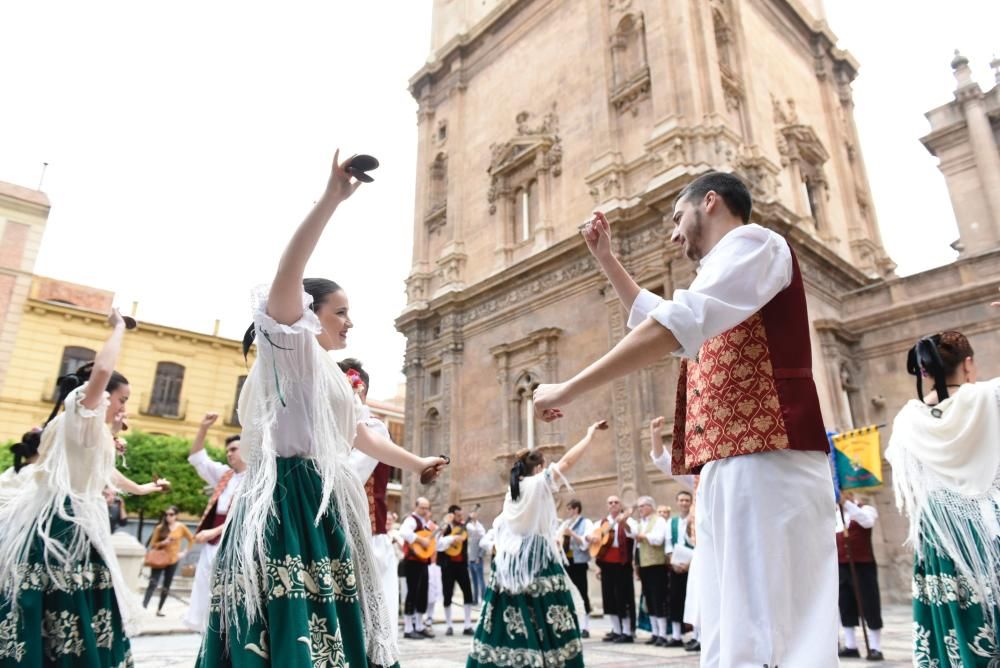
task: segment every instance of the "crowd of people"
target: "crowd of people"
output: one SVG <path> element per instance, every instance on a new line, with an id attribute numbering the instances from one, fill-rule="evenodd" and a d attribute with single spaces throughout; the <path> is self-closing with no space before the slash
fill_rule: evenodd
<path id="1" fill-rule="evenodd" d="M 630 332 L 605 355 L 567 381 L 537 387 L 533 404 L 539 420 L 560 420 L 578 397 L 673 354 L 682 359 L 671 438 L 665 438 L 666 418 L 650 423 L 651 461 L 683 487 L 670 509 L 646 494 L 627 505 L 613 494 L 597 519 L 587 519 L 582 502 L 570 499 L 560 519 L 556 494 L 572 488 L 568 474 L 610 425 L 600 418 L 555 462 L 532 448 L 515 454 L 501 511 L 487 531 L 476 512 L 452 503 L 438 523 L 423 496 L 399 523 L 387 511 L 388 469 L 401 468 L 430 485 L 449 463 L 447 457 L 420 457 L 398 446 L 365 406 L 370 377 L 357 359 L 335 363 L 328 353 L 345 348 L 352 325 L 346 291 L 328 279 L 304 278 L 304 269 L 336 208 L 360 186 L 358 167 L 336 157 L 323 195 L 289 240 L 270 285 L 256 294 L 253 321 L 244 338 L 244 352 L 257 345 L 257 356 L 238 399 L 242 434 L 226 441 L 226 465 L 208 458 L 204 439 L 218 415 L 206 414 L 188 458 L 213 493 L 195 532 L 188 531 L 171 506 L 154 530 L 146 563 L 152 571 L 142 604 L 148 605 L 159 586 L 161 609 L 179 560 L 194 543 L 202 546 L 186 624 L 204 634 L 196 666 L 399 665 L 399 604 L 405 642 L 431 639 L 438 581 L 447 636 L 459 633 L 453 622 L 456 585 L 462 594 L 462 634 L 471 637 L 467 666 L 582 666 L 592 612 L 589 582 L 593 560 L 610 629 L 603 642 L 633 644 L 648 623 L 650 645 L 700 651 L 701 666 L 836 666 L 840 656 L 860 655 L 855 627 L 865 619 L 868 659 L 880 660 L 878 584 L 870 537 L 878 513 L 848 495 L 834 508 L 826 439 L 813 374 L 803 278 L 793 250 L 781 235 L 750 222 L 752 199 L 745 183 L 731 174 L 711 172 L 687 184 L 674 203 L 672 239 L 699 268 L 694 283 L 665 300 L 639 287 L 615 256 L 609 221 L 599 212 L 581 234 L 629 314 Z M 119 435 L 126 427 L 129 381 L 114 370 L 128 322 L 114 310 L 109 317 L 110 335 L 93 363 L 59 379 L 59 400 L 43 429 L 30 431 L 13 448 L 16 466 L 0 475 L 0 666 L 49 665 L 128 666 L 140 612 L 111 545 L 111 531 L 127 517 L 118 494 L 170 493 L 169 480 L 134 483 L 114 467 Z M 888 456 L 899 503 L 910 518 L 914 563 L 914 659 L 921 665 L 996 665 L 1000 571 L 1000 379 L 978 383 L 972 347 L 962 334 L 948 331 L 919 340 L 907 360 L 919 394 L 895 418 Z M 837 600 L 846 643 L 837 649 Z"/>

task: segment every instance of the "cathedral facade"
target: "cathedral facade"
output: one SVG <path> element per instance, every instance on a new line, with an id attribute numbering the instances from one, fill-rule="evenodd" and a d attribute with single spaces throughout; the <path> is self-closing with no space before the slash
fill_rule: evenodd
<path id="1" fill-rule="evenodd" d="M 668 504 L 677 488 L 650 464 L 648 422 L 660 414 L 672 420 L 678 364 L 670 358 L 569 405 L 564 419 L 547 425 L 532 418 L 531 394 L 535 385 L 566 379 L 602 354 L 624 335 L 627 316 L 578 234 L 595 209 L 608 214 L 619 256 L 641 285 L 665 296 L 691 283 L 695 268 L 668 242 L 673 201 L 683 186 L 709 169 L 733 170 L 751 185 L 755 201 L 753 221 L 782 233 L 798 254 L 810 308 L 814 373 L 827 426 L 834 431 L 887 422 L 913 391 L 901 361 L 917 336 L 947 327 L 967 330 L 975 346 L 999 325 L 984 301 L 1000 282 L 997 246 L 966 253 L 953 265 L 900 280 L 882 245 L 854 118 L 851 84 L 859 66 L 825 25 L 821 0 L 605 0 L 583 3 L 566 0 L 434 0 L 432 54 L 409 83 L 419 106 L 413 265 L 407 281 L 407 305 L 395 324 L 406 337 L 406 447 L 421 454 L 447 454 L 453 463 L 429 494 L 413 479 L 404 479 L 404 510 L 418 493 L 428 495 L 438 510 L 449 503 L 481 507 L 485 521 L 499 513 L 512 456 L 523 447 L 537 447 L 553 459 L 579 439 L 592 421 L 607 417 L 613 427 L 574 470 L 573 487 L 589 517 L 602 516 L 605 496 L 618 493 L 628 502 L 645 493 Z M 905 530 L 887 490 L 875 496 L 883 515 L 878 550 L 890 592 L 902 586 L 907 554 L 901 544 Z"/>

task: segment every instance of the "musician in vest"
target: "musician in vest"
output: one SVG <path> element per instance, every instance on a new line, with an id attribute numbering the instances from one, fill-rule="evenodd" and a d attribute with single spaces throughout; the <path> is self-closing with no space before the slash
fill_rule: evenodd
<path id="1" fill-rule="evenodd" d="M 588 572 L 592 556 L 590 552 L 591 538 L 595 523 L 582 515 L 582 502 L 576 498 L 568 502 L 569 517 L 564 520 L 560 530 L 568 562 L 567 569 L 571 581 L 579 592 L 584 604 L 584 610 L 582 614 L 578 611 L 579 622 L 582 638 L 589 638 L 589 619 L 592 609 L 589 597 Z"/>
<path id="2" fill-rule="evenodd" d="M 634 642 L 632 623 L 635 617 L 635 598 L 632 565 L 632 553 L 638 524 L 623 509 L 620 499 L 616 496 L 610 496 L 607 501 L 608 514 L 595 530 L 599 540 L 604 543 L 597 555 L 596 560 L 600 572 L 603 607 L 611 622 L 612 630 L 602 638 L 602 642 L 630 643 Z"/>
<path id="3" fill-rule="evenodd" d="M 371 547 L 377 576 L 381 583 L 392 626 L 393 635 L 398 637 L 399 597 L 399 583 L 396 575 L 398 562 L 392 542 L 387 532 L 388 509 L 386 499 L 391 467 L 354 447 L 349 456 L 348 462 L 360 479 L 365 480 L 365 489 L 368 501 L 370 523 L 372 527 Z M 367 394 L 371 378 L 359 360 L 349 357 L 337 363 L 347 376 L 352 388 L 362 403 L 361 423 L 391 442 L 391 436 L 385 424 L 373 416 L 367 405 Z"/>
<path id="4" fill-rule="evenodd" d="M 877 509 L 870 504 L 858 505 L 853 492 L 845 491 L 842 495 L 840 504 L 843 511 L 843 521 L 839 510 L 835 513 L 836 537 L 840 575 L 840 587 L 839 608 L 845 641 L 839 655 L 843 657 L 860 657 L 855 627 L 859 626 L 859 611 L 848 557 L 854 562 L 862 608 L 860 612 L 868 627 L 869 653 L 867 658 L 871 661 L 882 660 L 880 637 L 883 626 L 877 568 L 872 543 L 872 529 L 878 517 Z"/>
<path id="5" fill-rule="evenodd" d="M 192 587 L 190 605 L 182 620 L 185 626 L 194 631 L 203 632 L 208 621 L 211 595 L 211 578 L 215 557 L 229 508 L 241 483 L 246 467 L 239 450 L 239 435 L 232 435 L 225 439 L 227 466 L 209 458 L 204 448 L 205 441 L 208 431 L 218 418 L 218 413 L 206 413 L 202 420 L 190 450 L 188 460 L 206 484 L 213 487 L 213 491 L 195 533 L 195 542 L 202 545 Z"/>
<path id="6" fill-rule="evenodd" d="M 668 522 L 658 515 L 655 509 L 656 505 L 651 496 L 641 496 L 637 502 L 639 513 L 635 546 L 635 568 L 642 585 L 642 592 L 651 624 L 652 636 L 646 644 L 666 647 L 668 643 L 667 635 L 668 579 L 666 564 L 665 544 L 668 538 Z"/>
<path id="7" fill-rule="evenodd" d="M 566 406 L 583 393 L 651 365 L 670 353 L 682 358 L 670 455 L 674 473 L 700 473 L 697 534 L 703 666 L 836 666 L 836 602 L 838 587 L 833 517 L 829 511 L 829 472 L 827 442 L 811 368 L 810 326 L 801 271 L 785 238 L 750 221 L 752 202 L 748 187 L 735 175 L 710 171 L 683 188 L 674 204 L 672 242 L 697 264 L 697 275 L 688 289 L 676 289 L 670 301 L 641 290 L 614 255 L 608 221 L 601 213 L 582 230 L 586 242 L 630 314 L 630 333 L 603 357 L 564 383 L 538 386 L 533 397 L 537 416 L 548 421 L 561 417 Z M 791 584 L 809 582 L 808 588 Z"/>
<path id="8" fill-rule="evenodd" d="M 437 527 L 431 520 L 431 504 L 427 498 L 419 497 L 416 501 L 414 511 L 400 525 L 400 534 L 404 542 L 404 557 L 403 564 L 407 590 L 404 605 L 404 637 L 410 639 L 434 638 L 433 630 L 424 626 L 424 617 L 427 611 L 427 601 L 429 581 L 428 569 L 433 553 L 432 545 Z M 422 556 L 414 549 L 415 545 L 429 552 L 428 556 Z"/>
<path id="9" fill-rule="evenodd" d="M 468 535 L 465 525 L 465 518 L 462 508 L 457 505 L 451 505 L 443 520 L 440 537 L 437 542 L 437 562 L 441 569 L 443 598 L 446 626 L 445 636 L 453 635 L 451 603 L 456 582 L 462 591 L 464 615 L 463 624 L 463 635 L 472 636 L 474 628 L 471 621 L 472 591 L 468 565 Z"/>

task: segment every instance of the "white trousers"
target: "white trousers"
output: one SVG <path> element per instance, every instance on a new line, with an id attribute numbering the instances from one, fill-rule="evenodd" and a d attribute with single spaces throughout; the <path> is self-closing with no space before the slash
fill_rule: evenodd
<path id="1" fill-rule="evenodd" d="M 372 535 L 372 547 L 376 570 L 383 587 L 384 597 L 388 610 L 394 637 L 398 637 L 399 605 L 400 601 L 399 592 L 399 582 L 397 574 L 398 561 L 390 537 L 386 534 Z"/>
<path id="2" fill-rule="evenodd" d="M 192 587 L 190 605 L 181 622 L 190 630 L 203 633 L 208 623 L 211 594 L 211 579 L 214 566 L 214 559 L 220 544 L 212 545 L 207 543 L 202 545 Z"/>
<path id="3" fill-rule="evenodd" d="M 701 666 L 713 668 L 809 667 L 822 668 L 838 666 L 838 573 L 831 474 L 828 457 L 824 453 L 785 450 L 730 458 L 709 463 L 703 469 L 698 490 L 696 517 L 698 610 L 701 622 Z"/>

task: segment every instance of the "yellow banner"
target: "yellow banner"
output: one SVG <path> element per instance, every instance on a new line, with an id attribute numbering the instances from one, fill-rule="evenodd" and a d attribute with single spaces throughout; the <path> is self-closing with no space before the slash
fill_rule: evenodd
<path id="1" fill-rule="evenodd" d="M 858 488 L 871 488 L 880 486 L 883 480 L 882 461 L 879 432 L 877 426 L 869 426 L 835 435 L 832 439 L 836 450 L 835 457 L 839 485 L 842 490 Z"/>

